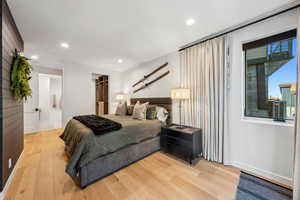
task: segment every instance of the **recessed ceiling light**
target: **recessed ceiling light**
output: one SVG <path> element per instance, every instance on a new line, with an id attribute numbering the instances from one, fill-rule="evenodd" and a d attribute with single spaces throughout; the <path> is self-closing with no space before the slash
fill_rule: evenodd
<path id="1" fill-rule="evenodd" d="M 118 63 L 123 63 L 123 59 L 118 59 Z"/>
<path id="2" fill-rule="evenodd" d="M 189 26 L 193 25 L 195 23 L 195 19 L 191 18 L 186 21 L 186 25 Z"/>
<path id="3" fill-rule="evenodd" d="M 36 60 L 40 57 L 37 55 L 32 55 L 31 58 L 32 60 Z"/>
<path id="4" fill-rule="evenodd" d="M 61 47 L 64 48 L 69 48 L 69 44 L 67 43 L 63 43 L 65 42 L 61 43 Z"/>

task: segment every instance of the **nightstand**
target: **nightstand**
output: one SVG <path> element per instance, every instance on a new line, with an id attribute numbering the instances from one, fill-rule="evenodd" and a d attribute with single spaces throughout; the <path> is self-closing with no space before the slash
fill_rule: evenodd
<path id="1" fill-rule="evenodd" d="M 191 164 L 195 164 L 199 161 L 202 154 L 202 129 L 195 128 L 187 126 L 185 126 L 182 129 L 176 128 L 180 125 L 172 124 L 171 125 L 164 127 L 162 127 L 161 136 L 161 147 L 162 151 L 163 151 L 170 154 L 182 159 L 190 163 Z"/>

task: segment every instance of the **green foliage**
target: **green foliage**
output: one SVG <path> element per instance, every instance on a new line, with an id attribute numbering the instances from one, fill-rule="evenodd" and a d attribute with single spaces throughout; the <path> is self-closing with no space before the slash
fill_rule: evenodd
<path id="1" fill-rule="evenodd" d="M 16 49 L 15 51 L 12 63 L 11 82 L 11 89 L 15 98 L 20 101 L 25 99 L 27 101 L 27 97 L 31 96 L 32 91 L 31 90 L 29 84 L 30 76 L 32 68 L 26 57 L 19 55 L 19 54 Z"/>

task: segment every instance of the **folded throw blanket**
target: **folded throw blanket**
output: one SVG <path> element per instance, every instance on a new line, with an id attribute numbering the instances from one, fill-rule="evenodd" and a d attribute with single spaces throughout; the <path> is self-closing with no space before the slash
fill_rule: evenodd
<path id="1" fill-rule="evenodd" d="M 122 126 L 121 124 L 116 122 L 109 119 L 94 115 L 81 115 L 83 116 L 78 116 L 72 117 L 76 120 L 77 120 L 93 131 L 95 135 L 101 135 L 109 132 L 116 131 L 122 128 Z"/>

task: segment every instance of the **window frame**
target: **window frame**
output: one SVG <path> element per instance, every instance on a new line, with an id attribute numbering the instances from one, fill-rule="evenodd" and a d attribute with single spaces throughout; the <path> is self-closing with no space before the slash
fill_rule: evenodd
<path id="1" fill-rule="evenodd" d="M 295 26 L 290 27 L 290 28 L 274 32 L 254 38 L 249 40 L 243 41 L 241 43 L 242 58 L 243 66 L 241 71 L 242 73 L 242 86 L 241 84 L 242 93 L 241 91 L 242 96 L 241 98 L 242 102 L 241 121 L 243 121 L 253 123 L 257 123 L 273 125 L 286 126 L 293 127 L 295 119 L 287 119 L 283 122 L 274 121 L 273 118 L 265 117 L 261 117 L 247 116 L 246 113 L 246 62 L 246 49 L 244 49 L 244 45 L 248 44 L 249 43 L 253 43 L 257 41 L 263 40 L 267 38 L 273 37 L 287 32 L 296 31 L 296 39 L 298 40 L 297 34 L 300 34 L 300 31 L 296 29 L 298 28 Z M 299 42 L 297 42 L 297 50 L 298 54 L 299 48 L 298 46 Z M 285 39 L 281 39 L 277 41 L 284 40 Z M 296 65 L 297 69 L 299 64 Z M 299 61 L 296 62 L 299 63 Z"/>

